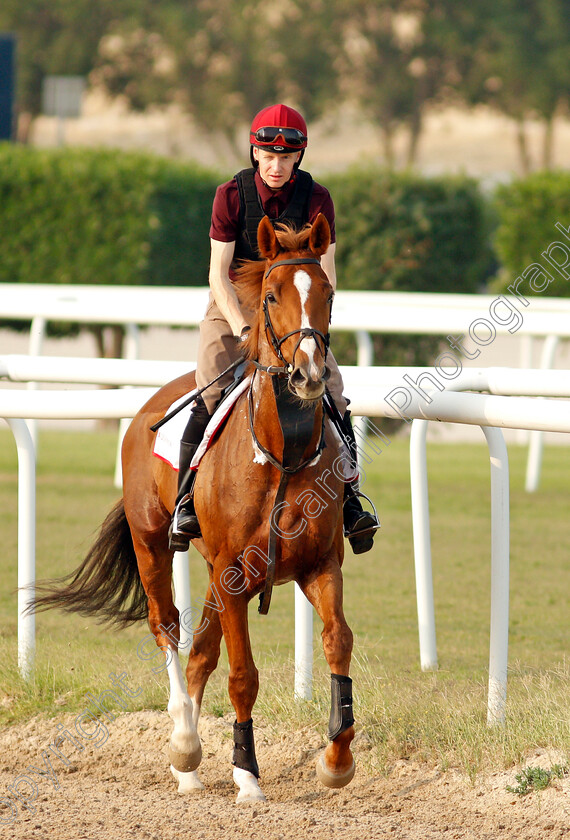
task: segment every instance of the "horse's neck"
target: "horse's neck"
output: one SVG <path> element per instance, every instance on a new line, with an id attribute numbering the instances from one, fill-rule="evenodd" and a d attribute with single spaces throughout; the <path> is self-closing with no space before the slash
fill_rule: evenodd
<path id="1" fill-rule="evenodd" d="M 304 405 L 289 392 L 287 383 L 282 379 L 278 381 L 275 388 L 272 375 L 257 373 L 252 390 L 255 433 L 259 441 L 274 457 L 288 466 L 295 466 L 316 450 L 321 435 L 323 406 L 321 401 L 312 406 Z"/>

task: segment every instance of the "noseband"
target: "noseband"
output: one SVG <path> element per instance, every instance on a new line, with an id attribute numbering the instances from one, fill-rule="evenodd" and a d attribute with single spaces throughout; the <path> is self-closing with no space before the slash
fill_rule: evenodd
<path id="1" fill-rule="evenodd" d="M 265 319 L 265 329 L 275 353 L 284 366 L 264 366 L 256 361 L 252 362 L 256 368 L 274 375 L 289 375 L 293 372 L 296 353 L 304 338 L 312 338 L 316 340 L 317 335 L 322 341 L 324 349 L 324 358 L 326 362 L 330 341 L 330 333 L 324 334 L 320 331 L 312 328 L 302 328 L 290 331 L 279 339 L 276 334 L 270 317 L 267 299 L 262 302 Z M 266 279 L 274 268 L 284 265 L 290 265 L 321 264 L 319 259 L 298 257 L 275 261 L 265 272 L 264 279 Z M 281 349 L 283 343 L 293 335 L 299 335 L 299 339 L 294 349 L 292 362 L 288 363 L 283 356 Z"/>

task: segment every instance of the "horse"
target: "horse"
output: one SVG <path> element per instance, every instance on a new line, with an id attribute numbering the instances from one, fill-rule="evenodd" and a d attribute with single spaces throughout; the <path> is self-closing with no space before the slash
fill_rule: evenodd
<path id="1" fill-rule="evenodd" d="M 252 712 L 260 684 L 248 633 L 248 603 L 259 594 L 267 610 L 272 586 L 295 581 L 323 620 L 322 644 L 331 675 L 331 708 L 327 746 L 317 759 L 317 778 L 327 787 L 338 788 L 350 783 L 356 769 L 350 746 L 354 733 L 350 666 L 353 638 L 343 612 L 343 539 L 342 520 L 343 478 L 338 469 L 342 441 L 326 413 L 327 354 L 333 290 L 319 261 L 330 245 L 330 228 L 323 214 L 299 232 L 283 225 L 275 229 L 266 216 L 257 229 L 260 259 L 242 264 L 235 285 L 241 304 L 255 314 L 242 351 L 251 377 L 247 390 L 241 394 L 214 443 L 202 457 L 195 483 L 195 505 L 203 536 L 193 542 L 207 563 L 209 579 L 200 625 L 195 629 L 184 679 L 178 656 L 180 617 L 173 601 L 171 580 L 173 553 L 168 546 L 168 531 L 177 490 L 176 470 L 152 454 L 155 435 L 151 427 L 163 418 L 172 404 L 195 387 L 193 372 L 162 386 L 134 417 L 122 445 L 123 496 L 105 519 L 97 540 L 77 570 L 64 578 L 37 586 L 35 609 L 58 607 L 124 625 L 146 618 L 158 645 L 165 652 L 170 691 L 167 710 L 174 723 L 169 746 L 170 767 L 182 793 L 204 789 L 197 772 L 202 756 L 197 726 L 206 683 L 217 664 L 223 635 L 229 660 L 229 696 L 235 711 L 233 777 L 238 788 L 237 803 L 263 800 L 253 734 Z"/>

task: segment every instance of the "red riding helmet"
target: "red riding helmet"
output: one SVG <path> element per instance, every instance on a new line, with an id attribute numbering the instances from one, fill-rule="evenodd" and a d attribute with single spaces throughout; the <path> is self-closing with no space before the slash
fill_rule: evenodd
<path id="1" fill-rule="evenodd" d="M 307 147 L 307 126 L 305 120 L 299 112 L 289 106 L 278 104 L 264 108 L 254 117 L 250 131 L 250 145 L 258 148 L 279 153 L 302 151 Z M 253 154 L 251 150 L 251 158 L 255 165 Z"/>

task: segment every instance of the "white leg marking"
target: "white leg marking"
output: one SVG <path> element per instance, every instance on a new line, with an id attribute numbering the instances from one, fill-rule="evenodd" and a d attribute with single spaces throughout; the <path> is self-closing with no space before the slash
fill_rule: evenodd
<path id="1" fill-rule="evenodd" d="M 196 729 L 198 728 L 199 717 L 201 708 L 195 697 L 192 697 L 191 700 L 193 708 L 192 717 L 193 723 Z"/>
<path id="2" fill-rule="evenodd" d="M 178 770 L 172 765 L 169 766 L 172 774 L 178 783 L 178 793 L 183 794 L 195 793 L 205 790 L 204 786 L 200 779 L 197 771 L 183 772 Z M 197 731 L 200 712 L 200 706 L 194 698 L 190 698 L 192 705 L 192 724 Z"/>
<path id="3" fill-rule="evenodd" d="M 247 803 L 252 802 L 265 801 L 266 799 L 259 785 L 257 778 L 250 772 L 240 768 L 234 767 L 233 772 L 233 778 L 235 783 L 239 788 L 239 792 L 236 799 L 236 803 Z"/>
<path id="4" fill-rule="evenodd" d="M 198 775 L 198 771 L 184 772 L 180 772 L 170 765 L 170 769 L 172 774 L 178 783 L 178 793 L 183 794 L 194 793 L 202 791 L 205 789 Z"/>
<path id="5" fill-rule="evenodd" d="M 171 655 L 167 667 L 170 684 L 170 695 L 167 710 L 174 723 L 174 728 L 171 738 L 171 746 L 178 752 L 182 754 L 193 754 L 199 748 L 200 743 L 194 718 L 193 704 L 187 692 L 177 652 L 170 648 Z"/>

